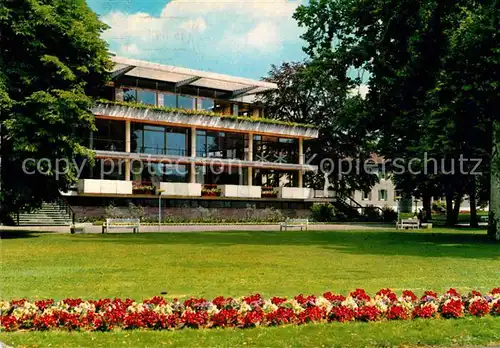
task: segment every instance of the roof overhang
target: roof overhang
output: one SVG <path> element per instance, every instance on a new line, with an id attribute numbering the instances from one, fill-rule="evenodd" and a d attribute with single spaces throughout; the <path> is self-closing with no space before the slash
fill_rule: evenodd
<path id="1" fill-rule="evenodd" d="M 112 55 L 111 59 L 116 64 L 111 72 L 113 78 L 117 78 L 123 76 L 147 79 L 175 84 L 176 87 L 189 86 L 219 90 L 227 92 L 227 96 L 231 97 L 236 93 L 233 98 L 239 97 L 245 95 L 253 95 L 270 90 L 277 89 L 277 85 L 269 82 L 240 77 L 191 69 L 126 58 Z"/>

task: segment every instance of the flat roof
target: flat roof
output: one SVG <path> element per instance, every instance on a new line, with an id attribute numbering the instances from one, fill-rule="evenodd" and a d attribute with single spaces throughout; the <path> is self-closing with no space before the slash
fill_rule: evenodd
<path id="1" fill-rule="evenodd" d="M 277 84 L 269 82 L 240 77 L 174 66 L 161 64 L 145 61 L 126 58 L 118 56 L 112 56 L 111 59 L 115 64 L 112 73 L 115 76 L 127 76 L 139 78 L 143 78 L 182 85 L 214 89 L 233 93 L 234 98 L 254 95 L 272 89 L 277 89 Z"/>

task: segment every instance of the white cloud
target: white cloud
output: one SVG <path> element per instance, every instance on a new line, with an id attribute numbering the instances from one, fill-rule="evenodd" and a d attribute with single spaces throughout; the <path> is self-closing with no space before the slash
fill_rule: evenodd
<path id="1" fill-rule="evenodd" d="M 102 20 L 112 28 L 103 34 L 106 40 L 122 45 L 129 45 L 136 44 L 139 51 L 146 51 L 154 49 L 166 49 L 173 46 L 178 48 L 196 50 L 200 53 L 210 53 L 223 50 L 227 52 L 236 44 L 242 51 L 251 50 L 266 51 L 270 52 L 279 51 L 282 42 L 298 39 L 300 32 L 292 15 L 299 4 L 299 1 L 277 0 L 174 0 L 166 4 L 159 18 L 143 12 L 131 14 L 120 12 L 111 12 L 103 16 Z"/>
<path id="2" fill-rule="evenodd" d="M 141 53 L 139 49 L 136 44 L 132 44 L 128 45 L 126 44 L 120 46 L 119 53 L 120 55 L 129 56 L 136 56 L 140 54 Z"/>

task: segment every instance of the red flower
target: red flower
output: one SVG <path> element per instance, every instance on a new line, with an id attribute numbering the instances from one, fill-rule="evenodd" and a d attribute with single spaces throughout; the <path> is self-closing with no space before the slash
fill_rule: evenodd
<path id="1" fill-rule="evenodd" d="M 239 318 L 239 321 L 238 326 L 244 328 L 254 327 L 259 325 L 264 319 L 264 314 L 262 310 L 253 310 L 255 311 L 246 312 L 244 316 Z"/>
<path id="2" fill-rule="evenodd" d="M 388 310 L 386 315 L 388 319 L 393 320 L 406 320 L 409 318 L 408 314 L 405 309 L 401 306 L 391 306 Z"/>
<path id="3" fill-rule="evenodd" d="M 271 299 L 271 303 L 272 303 L 277 306 L 278 306 L 287 301 L 287 298 L 285 297 L 274 297 L 272 298 Z"/>
<path id="4" fill-rule="evenodd" d="M 316 302 L 316 297 L 313 295 L 305 296 L 302 294 L 300 294 L 294 297 L 294 298 L 300 305 L 304 307 L 309 306 L 314 306 Z"/>
<path id="5" fill-rule="evenodd" d="M 265 317 L 266 322 L 271 326 L 276 325 L 289 324 L 293 323 L 297 321 L 297 318 L 295 314 L 292 309 L 288 308 L 283 308 L 281 307 L 274 311 L 266 314 Z"/>
<path id="6" fill-rule="evenodd" d="M 436 311 L 435 307 L 431 306 L 426 306 L 422 305 L 417 307 L 413 310 L 413 317 L 426 319 L 434 317 L 436 315 Z"/>
<path id="7" fill-rule="evenodd" d="M 387 288 L 388 289 L 381 289 L 378 293 L 377 291 L 377 295 L 381 296 L 386 297 L 392 302 L 393 302 L 397 301 L 397 297 L 395 293 L 393 293 L 391 289 Z"/>
<path id="8" fill-rule="evenodd" d="M 208 315 L 206 311 L 201 311 L 197 312 L 191 311 L 187 311 L 182 314 L 182 315 L 181 319 L 185 326 L 192 328 L 200 328 L 206 326 L 206 325 L 208 321 Z"/>
<path id="9" fill-rule="evenodd" d="M 370 297 L 366 294 L 365 290 L 361 289 L 356 289 L 356 290 L 350 293 L 350 296 L 359 301 L 366 302 L 370 301 Z"/>
<path id="10" fill-rule="evenodd" d="M 336 307 L 333 307 L 328 315 L 328 320 L 331 321 L 335 321 L 344 322 L 351 321 L 355 318 L 354 317 L 355 314 L 353 310 L 345 306 L 340 306 Z"/>
<path id="11" fill-rule="evenodd" d="M 341 295 L 336 295 L 330 292 L 327 292 L 323 294 L 324 299 L 325 298 L 333 304 L 339 304 L 345 300 L 346 298 L 345 296 Z"/>
<path id="12" fill-rule="evenodd" d="M 213 326 L 216 327 L 233 327 L 237 324 L 238 320 L 238 312 L 234 309 L 223 309 L 217 313 L 212 316 L 211 321 L 213 322 Z"/>
<path id="13" fill-rule="evenodd" d="M 445 294 L 450 296 L 453 297 L 460 297 L 460 295 L 457 291 L 456 289 L 452 288 L 450 288 Z"/>
<path id="14" fill-rule="evenodd" d="M 150 299 L 145 300 L 142 302 L 146 304 L 159 305 L 166 305 L 167 302 L 166 301 L 163 297 L 157 296 L 155 296 Z"/>
<path id="15" fill-rule="evenodd" d="M 312 306 L 306 308 L 303 312 L 299 313 L 298 320 L 299 318 L 299 323 L 303 324 L 304 323 L 314 322 L 318 322 L 325 318 L 326 313 L 324 309 L 318 307 Z"/>
<path id="16" fill-rule="evenodd" d="M 18 328 L 18 324 L 16 319 L 15 317 L 11 315 L 6 315 L 8 316 L 0 316 L 0 327 L 1 327 L 6 331 L 14 331 Z"/>
<path id="17" fill-rule="evenodd" d="M 413 302 L 417 301 L 418 298 L 417 297 L 412 291 L 408 290 L 404 290 L 402 294 L 404 296 L 402 297 L 407 297 L 411 299 L 412 303 Z"/>
<path id="18" fill-rule="evenodd" d="M 46 330 L 57 327 L 57 320 L 55 316 L 56 315 L 50 314 L 43 314 L 45 315 L 35 316 L 33 323 L 34 328 L 41 331 Z"/>
<path id="19" fill-rule="evenodd" d="M 500 294 L 500 287 L 492 289 L 491 294 L 495 295 L 496 294 Z"/>
<path id="20" fill-rule="evenodd" d="M 493 315 L 500 316 L 500 301 L 498 301 L 494 303 L 491 309 L 491 312 L 489 312 Z"/>
<path id="21" fill-rule="evenodd" d="M 43 300 L 35 301 L 35 305 L 42 311 L 54 304 L 54 300 L 52 299 L 46 299 L 48 300 Z"/>
<path id="22" fill-rule="evenodd" d="M 475 315 L 473 316 L 481 317 L 489 313 L 489 306 L 488 302 L 484 299 L 480 298 L 482 299 L 477 299 L 473 301 L 469 304 L 468 310 L 470 314 Z"/>
<path id="23" fill-rule="evenodd" d="M 355 312 L 355 318 L 360 321 L 375 321 L 380 313 L 378 309 L 376 307 L 372 306 L 363 306 L 358 308 Z"/>
<path id="24" fill-rule="evenodd" d="M 256 294 L 246 297 L 244 297 L 244 301 L 249 305 L 255 307 L 261 306 L 264 302 L 262 298 L 261 294 Z"/>
<path id="25" fill-rule="evenodd" d="M 440 310 L 441 314 L 444 318 L 455 318 L 462 317 L 464 312 L 464 306 L 462 300 L 458 299 L 451 299 L 446 303 L 442 305 Z"/>

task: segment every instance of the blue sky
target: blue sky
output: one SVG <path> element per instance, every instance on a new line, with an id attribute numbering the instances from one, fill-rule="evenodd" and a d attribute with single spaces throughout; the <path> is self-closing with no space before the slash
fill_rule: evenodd
<path id="1" fill-rule="evenodd" d="M 112 28 L 103 34 L 111 50 L 122 56 L 173 65 L 252 78 L 259 78 L 266 75 L 272 64 L 280 64 L 281 62 L 302 60 L 305 56 L 302 50 L 303 42 L 299 37 L 302 31 L 291 16 L 302 0 L 131 0 L 87 0 L 90 7 L 100 15 L 102 20 Z"/>

